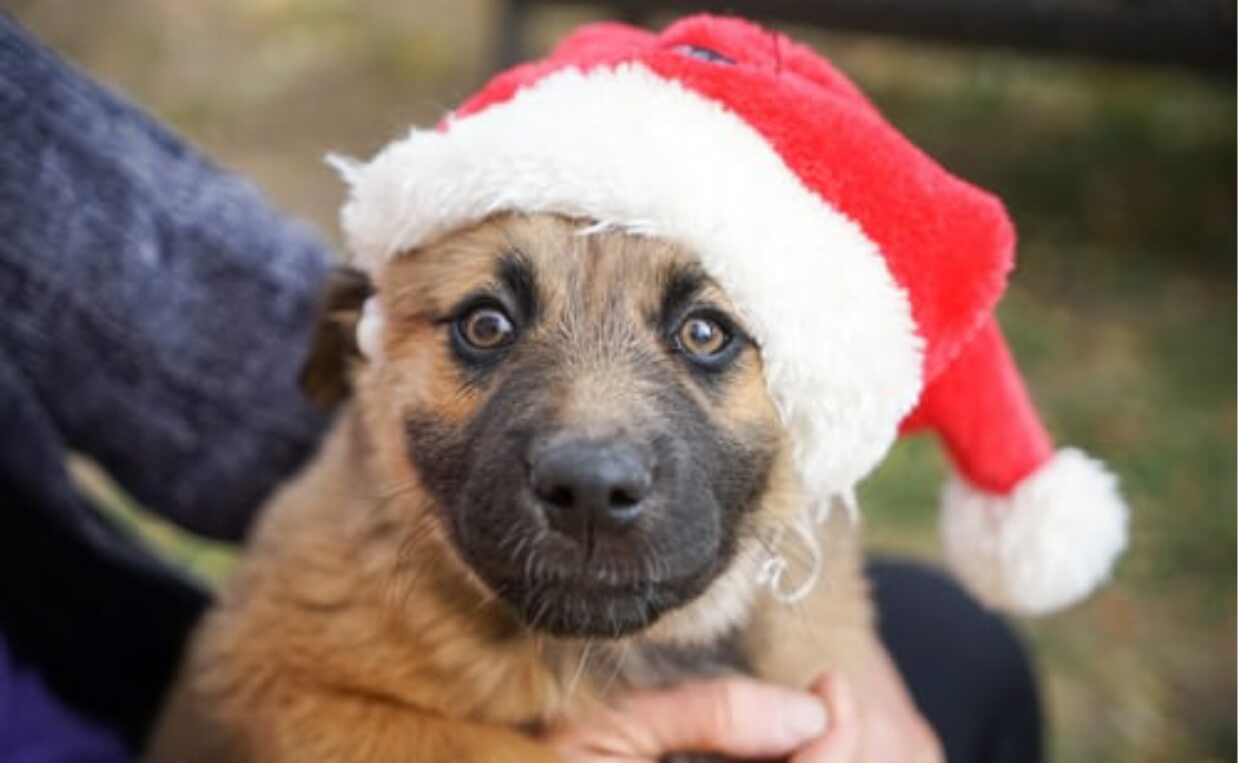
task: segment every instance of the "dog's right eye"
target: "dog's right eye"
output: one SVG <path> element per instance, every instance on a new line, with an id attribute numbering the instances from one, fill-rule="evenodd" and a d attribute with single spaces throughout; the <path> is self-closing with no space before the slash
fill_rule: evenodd
<path id="1" fill-rule="evenodd" d="M 494 305 L 487 304 L 475 307 L 464 313 L 456 322 L 456 334 L 459 340 L 470 349 L 476 351 L 487 351 L 496 350 L 506 346 L 514 340 L 516 332 L 513 322 L 502 309 Z"/>
<path id="2" fill-rule="evenodd" d="M 736 340 L 736 332 L 725 318 L 713 310 L 699 310 L 688 315 L 679 325 L 672 335 L 671 344 L 676 351 L 695 366 L 707 371 L 720 371 L 727 367 L 742 349 L 740 342 Z"/>

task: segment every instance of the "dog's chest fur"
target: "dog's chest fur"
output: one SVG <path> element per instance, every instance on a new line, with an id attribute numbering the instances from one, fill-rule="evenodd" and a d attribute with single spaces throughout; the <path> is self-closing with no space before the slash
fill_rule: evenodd
<path id="1" fill-rule="evenodd" d="M 627 689 L 653 689 L 669 686 L 690 680 L 752 673 L 752 665 L 746 650 L 742 630 L 732 629 L 707 642 L 688 645 L 658 642 L 637 638 L 615 643 L 605 640 L 579 642 L 546 651 L 547 663 L 557 675 L 565 677 L 569 686 L 575 682 L 586 681 L 594 693 L 605 696 Z"/>

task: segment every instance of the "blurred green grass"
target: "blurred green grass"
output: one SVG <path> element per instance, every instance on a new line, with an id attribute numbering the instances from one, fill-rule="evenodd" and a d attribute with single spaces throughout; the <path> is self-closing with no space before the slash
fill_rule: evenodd
<path id="1" fill-rule="evenodd" d="M 1235 101 L 1233 80 L 1211 81 L 1176 72 L 1027 57 L 1000 51 L 966 51 L 794 29 L 849 71 L 897 125 L 947 166 L 1004 197 L 1020 229 L 1019 268 L 1000 315 L 1035 397 L 1058 439 L 1103 455 L 1120 475 L 1134 510 L 1132 544 L 1112 584 L 1082 607 L 1045 620 L 1021 623 L 1045 676 L 1054 761 L 1222 761 L 1235 759 L 1235 199 Z M 96 4 L 42 0 L 13 4 L 19 18 L 87 69 L 127 92 L 227 166 L 250 175 L 290 211 L 309 216 L 334 236 L 334 212 L 343 191 L 319 161 L 328 149 L 365 155 L 413 123 L 431 121 L 481 80 L 488 68 L 495 4 L 481 0 L 352 3 L 341 0 L 228 0 L 206 5 L 182 0 L 116 0 Z M 935 504 L 945 465 L 933 442 L 902 442 L 862 491 L 867 531 L 874 547 L 936 560 Z M 211 582 L 228 574 L 231 551 L 203 544 L 143 516 L 86 466 L 76 471 L 130 526 Z M 532 38 L 542 48 L 573 24 L 595 15 L 586 9 L 540 16 Z"/>
<path id="2" fill-rule="evenodd" d="M 173 560 L 194 579 L 213 589 L 225 582 L 235 567 L 238 559 L 238 549 L 232 544 L 209 540 L 194 536 L 141 507 L 117 485 L 94 462 L 78 454 L 69 456 L 68 469 L 74 482 L 115 520 L 118 525 L 132 533 Z"/>

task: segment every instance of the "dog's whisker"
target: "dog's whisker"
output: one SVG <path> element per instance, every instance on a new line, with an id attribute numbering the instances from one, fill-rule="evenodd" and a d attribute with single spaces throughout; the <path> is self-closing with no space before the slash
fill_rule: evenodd
<path id="1" fill-rule="evenodd" d="M 479 587 L 477 592 L 478 600 L 471 612 L 475 615 L 481 614 L 491 608 L 498 601 L 498 594 L 487 587 Z"/>
<path id="2" fill-rule="evenodd" d="M 623 639 L 618 641 L 615 648 L 608 651 L 613 662 L 613 668 L 609 677 L 601 691 L 601 696 L 608 696 L 614 687 L 615 684 L 623 670 L 627 661 L 630 656 L 631 648 L 630 639 Z"/>
<path id="3" fill-rule="evenodd" d="M 591 638 L 585 640 L 584 646 L 581 649 L 578 663 L 575 671 L 565 691 L 566 695 L 569 699 L 575 695 L 575 692 L 584 673 L 594 642 Z"/>
<path id="4" fill-rule="evenodd" d="M 409 480 L 384 486 L 378 490 L 375 497 L 378 502 L 385 503 L 398 497 L 419 491 L 420 487 L 417 482 Z"/>
<path id="5" fill-rule="evenodd" d="M 533 614 L 529 624 L 530 628 L 536 631 L 546 613 L 548 612 L 552 603 L 550 599 L 546 594 L 546 585 L 536 583 L 531 595 L 536 604 Z"/>

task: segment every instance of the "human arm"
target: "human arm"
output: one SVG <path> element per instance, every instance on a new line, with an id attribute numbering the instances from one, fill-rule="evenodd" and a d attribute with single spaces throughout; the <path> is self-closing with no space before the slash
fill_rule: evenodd
<path id="1" fill-rule="evenodd" d="M 313 448 L 326 417 L 301 399 L 295 381 L 306 346 L 316 292 L 328 266 L 328 250 L 311 231 L 281 213 L 250 184 L 218 169 L 138 109 L 78 72 L 0 13 L 0 351 L 35 391 L 66 447 L 94 458 L 140 502 L 186 527 L 215 537 L 238 538 L 257 504 Z"/>

